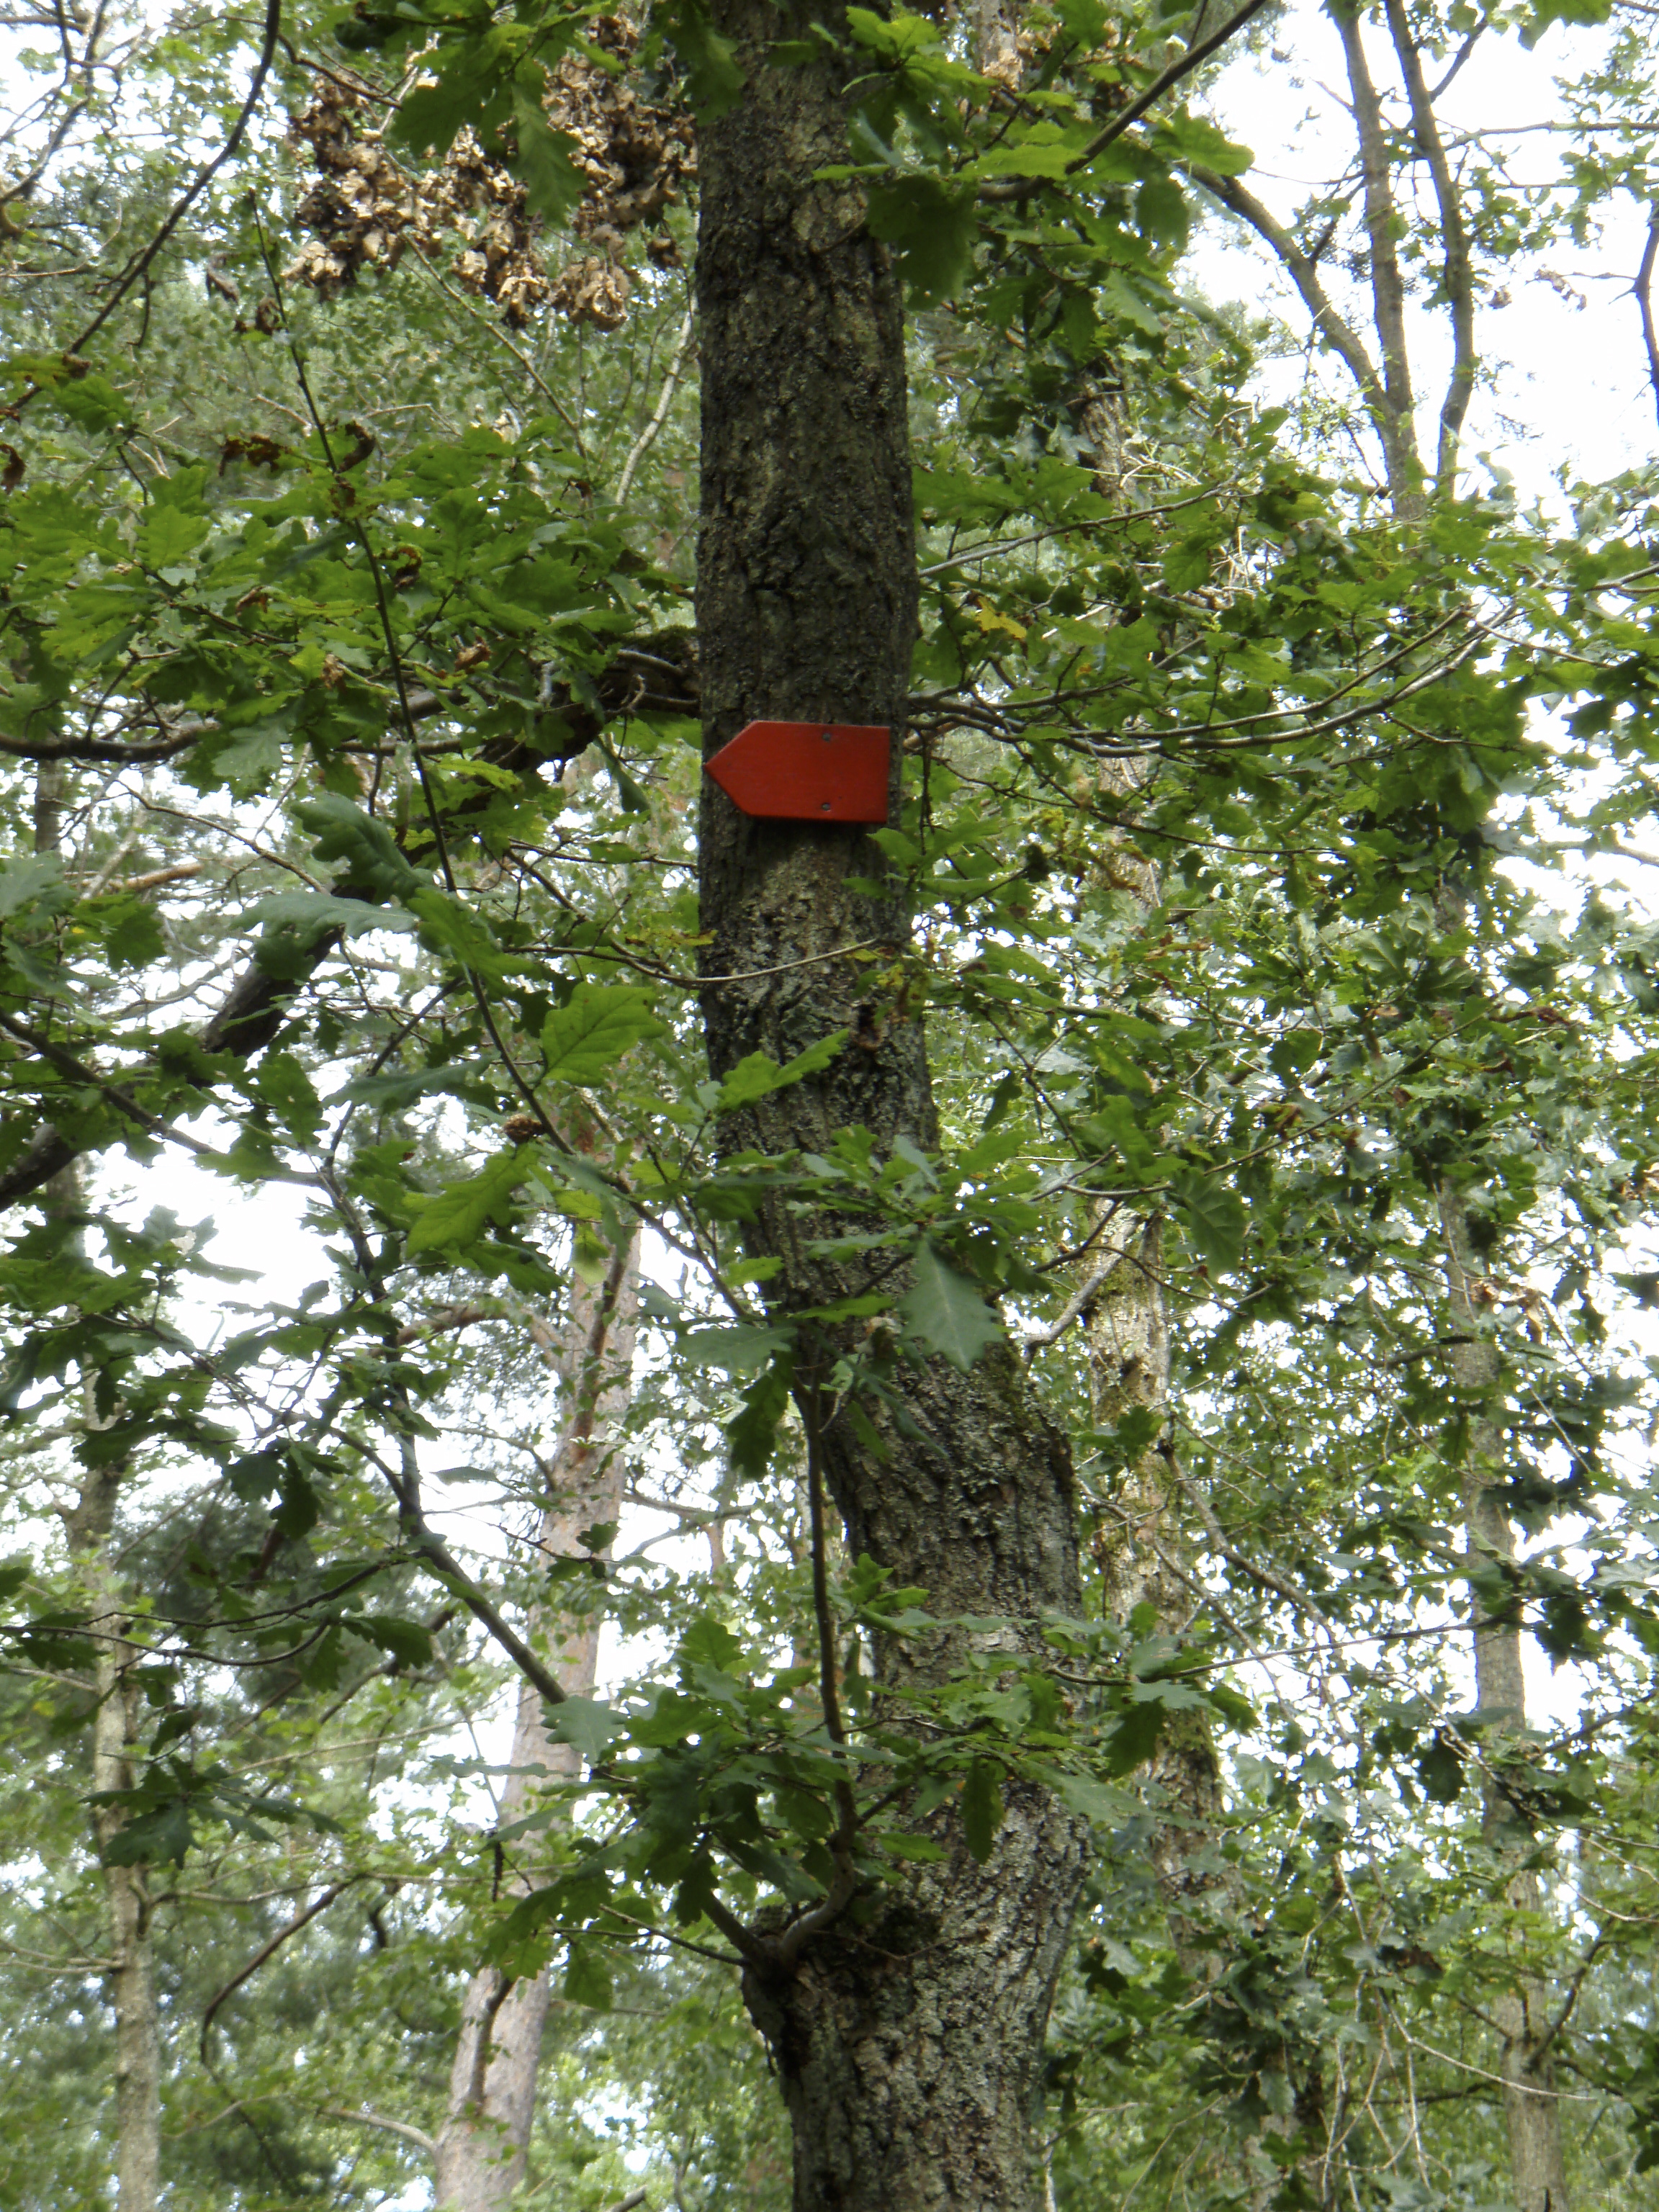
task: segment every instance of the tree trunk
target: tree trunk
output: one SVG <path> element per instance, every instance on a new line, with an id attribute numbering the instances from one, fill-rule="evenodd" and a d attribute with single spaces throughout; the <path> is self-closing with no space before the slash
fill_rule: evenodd
<path id="1" fill-rule="evenodd" d="M 116 2032 L 117 2173 L 118 2212 L 155 2212 L 160 2200 L 161 2050 L 150 1929 L 151 1907 L 141 1867 L 106 1864 L 103 1870 L 112 1961 L 107 1981 Z M 101 1637 L 98 1666 L 99 1702 L 94 1726 L 94 1791 L 131 1789 L 134 1780 L 131 1750 L 137 1732 L 139 1690 L 131 1671 L 142 1655 L 121 1634 L 125 1626 L 114 1583 L 100 1560 L 99 1580 L 108 1599 L 108 1609 L 95 1618 L 93 1632 Z M 120 1834 L 125 1822 L 118 1808 L 98 1807 L 94 1828 L 101 1851 Z"/>
<path id="2" fill-rule="evenodd" d="M 1547 1985 L 1524 1972 L 1498 1997 L 1492 2011 L 1503 2039 L 1501 2066 L 1515 2198 L 1519 2212 L 1570 2212 L 1559 2104 L 1547 2042 L 1550 2006 Z M 1442 1186 L 1441 1202 L 1454 1329 L 1470 1340 L 1454 1346 L 1449 1357 L 1459 1392 L 1478 1401 L 1488 1401 L 1499 1379 L 1500 1360 L 1471 1246 L 1467 1214 L 1460 1194 L 1449 1183 Z M 1501 1497 L 1504 1448 L 1501 1425 L 1478 1405 L 1471 1416 L 1463 1489 L 1467 1550 L 1471 1556 L 1505 1561 L 1515 1558 L 1514 1534 Z M 1474 1634 L 1477 1710 L 1488 1746 L 1501 1747 L 1503 1733 L 1525 1727 L 1526 1705 L 1521 1628 L 1513 1620 L 1487 1617 L 1476 1603 Z M 1484 1793 L 1483 1828 L 1494 1850 L 1519 1857 L 1531 1850 L 1532 1837 L 1501 1791 L 1488 1782 Z M 1517 1911 L 1534 1916 L 1542 1902 L 1536 1873 L 1523 1868 L 1509 1882 L 1508 1897 Z"/>
<path id="3" fill-rule="evenodd" d="M 1084 1316 L 1094 1425 L 1104 1431 L 1137 1407 L 1168 1417 L 1170 1357 L 1163 1220 L 1156 1216 L 1146 1222 L 1127 1217 L 1121 1226 L 1120 1257 Z M 1171 1714 L 1145 1775 L 1164 1799 L 1149 1846 L 1159 1890 L 1171 1917 L 1171 1933 L 1184 1971 L 1199 1981 L 1212 1979 L 1220 1964 L 1212 1948 L 1203 1948 L 1200 1899 L 1218 1883 L 1207 1862 L 1224 1814 L 1221 1776 L 1207 1714 Z M 1159 1632 L 1176 1634 L 1202 1606 L 1202 1589 L 1186 1554 L 1177 1515 L 1171 1513 L 1172 1468 L 1167 1454 L 1156 1443 L 1119 1480 L 1103 1505 L 1110 1518 L 1094 1540 L 1093 1553 L 1103 1571 L 1104 1609 L 1125 1620 L 1142 1603 L 1152 1607 Z"/>
<path id="4" fill-rule="evenodd" d="M 155 2212 L 160 2201 L 161 2051 L 151 1938 L 151 1905 L 142 1868 L 106 1863 L 102 1869 L 112 1963 L 105 1979 L 115 2027 L 118 2212 Z M 70 1559 L 88 1576 L 92 1598 L 88 1626 L 97 1648 L 91 1784 L 94 1794 L 131 1788 L 134 1779 L 131 1750 L 139 1728 L 140 1690 L 132 1671 L 143 1656 L 126 1638 L 127 1616 L 111 1550 L 117 1504 L 129 1467 L 118 1460 L 88 1469 L 74 1506 L 64 1514 Z M 33 814 L 35 851 L 59 854 L 70 781 L 62 763 L 49 763 L 37 770 Z M 77 1217 L 86 1204 L 79 1168 L 72 1164 L 59 1168 L 47 1184 L 47 1207 L 55 1215 Z M 94 1837 L 101 1859 L 126 1823 L 119 1807 L 94 1806 Z M 88 1424 L 93 1420 L 89 1378 L 82 1372 Z"/>
<path id="5" fill-rule="evenodd" d="M 702 474 L 697 611 L 707 754 L 760 716 L 886 724 L 893 729 L 895 797 L 917 605 L 900 292 L 855 185 L 814 183 L 815 170 L 847 158 L 845 99 L 830 63 L 769 68 L 767 43 L 842 27 L 838 10 L 719 0 L 715 27 L 735 41 L 749 80 L 739 104 L 702 133 L 698 295 L 702 321 Z M 796 2212 L 905 2212 L 956 2206 L 1019 2212 L 1040 2201 L 1029 2130 L 1047 2015 L 1083 1873 L 1084 1826 L 1035 1790 L 1013 1791 L 989 1862 L 973 1862 L 953 1822 L 941 1831 L 951 1856 L 858 1927 L 831 1921 L 785 1970 L 750 1966 L 744 1995 L 773 2051 L 793 2127 Z M 848 877 L 885 878 L 884 857 L 858 831 L 750 820 L 705 779 L 701 834 L 705 1023 L 714 1074 L 759 1049 L 782 1061 L 837 1030 L 852 1038 L 829 1069 L 726 1118 L 726 1149 L 822 1152 L 838 1128 L 862 1125 L 884 1155 L 901 1134 L 924 1146 L 937 1141 L 924 1037 L 901 994 L 831 953 L 876 936 L 902 945 L 908 923 L 896 903 L 851 890 Z M 1032 1398 L 1012 1350 L 994 1346 L 965 1375 L 937 1360 L 896 1373 L 908 1418 L 904 1435 L 879 1403 L 867 1407 L 879 1449 L 836 1419 L 822 1433 L 823 1467 L 854 1554 L 866 1552 L 927 1591 L 935 1611 L 1006 1616 L 1010 1652 L 1025 1642 L 1041 1610 L 1079 1603 L 1070 1451 Z M 750 1234 L 784 1266 L 768 1285 L 781 1310 L 820 1306 L 868 1286 L 869 1275 L 807 1249 L 818 1228 L 780 1201 L 765 1206 Z M 826 1357 L 857 1346 L 860 1334 L 830 1328 Z M 904 1663 L 944 1669 L 951 1654 L 939 1648 Z"/>
<path id="6" fill-rule="evenodd" d="M 1212 2002 L 1231 2008 L 1224 1978 L 1229 1957 L 1228 1914 L 1240 1904 L 1238 1881 L 1217 1851 L 1224 1811 L 1222 1771 L 1207 1713 L 1172 1713 L 1143 1773 L 1158 1809 L 1147 1850 L 1177 1962 L 1192 1984 L 1218 1991 Z M 1169 1407 L 1170 1355 L 1163 1221 L 1156 1216 L 1147 1221 L 1125 1216 L 1117 1226 L 1119 1258 L 1084 1314 L 1094 1426 L 1108 1430 L 1138 1407 L 1165 1418 Z M 1103 1574 L 1104 1610 L 1125 1620 L 1143 1603 L 1152 1607 L 1158 1632 L 1176 1634 L 1202 1606 L 1204 1595 L 1173 1505 L 1174 1466 L 1168 1451 L 1155 1443 L 1100 1501 L 1108 1516 L 1091 1547 Z M 1297 2158 L 1310 2204 L 1326 2201 L 1319 2175 L 1325 2141 L 1321 2076 L 1282 2044 L 1276 2052 L 1258 2052 L 1263 2075 L 1281 2072 L 1287 2077 L 1294 2112 L 1266 2117 L 1261 2132 L 1283 2139 L 1302 2135 Z M 1271 2184 L 1239 2165 L 1224 2130 L 1216 2139 L 1216 2166 L 1254 2208 L 1271 2203 L 1283 2177 L 1280 2160 Z"/>
<path id="7" fill-rule="evenodd" d="M 1012 90 L 1018 90 L 1024 73 L 1024 60 L 1018 40 L 1024 0 L 969 0 L 963 12 L 968 27 L 974 65 L 986 76 Z"/>
<path id="8" fill-rule="evenodd" d="M 111 1959 L 106 1985 L 114 2021 L 118 2212 L 155 2212 L 160 2201 L 161 2045 L 151 1936 L 151 1905 L 141 1867 L 106 1863 L 102 1869 Z M 126 1468 L 118 1463 L 90 1470 L 65 1523 L 71 1555 L 87 1575 L 92 1593 L 88 1632 L 97 1641 L 96 1705 L 93 1726 L 92 1787 L 94 1793 L 130 1789 L 133 1784 L 132 1746 L 137 1738 L 141 1700 L 133 1670 L 143 1656 L 125 1637 L 126 1614 L 110 1550 L 115 1510 Z M 93 1818 L 94 1840 L 101 1857 L 120 1834 L 126 1820 L 118 1806 L 95 1805 Z M 65 1206 L 81 1202 L 73 1168 L 64 1176 Z"/>
<path id="9" fill-rule="evenodd" d="M 1107 1261 L 1088 1261 L 1098 1285 L 1080 1316 L 1087 1352 L 1092 1425 L 1101 1431 L 1114 1427 L 1135 1408 L 1157 1416 L 1161 1436 L 1098 1501 L 1106 1517 L 1091 1547 L 1103 1574 L 1103 1609 L 1126 1620 L 1140 1603 L 1151 1604 L 1159 1632 L 1176 1634 L 1201 1607 L 1203 1590 L 1184 1544 L 1178 1511 L 1171 1513 L 1176 1462 L 1167 1438 L 1172 1362 L 1164 1217 L 1124 1212 L 1106 1221 Z M 1224 1810 L 1220 1772 L 1207 1714 L 1170 1714 L 1146 1775 L 1165 1801 L 1149 1848 L 1182 1969 L 1196 1981 L 1213 1980 L 1221 1969 L 1218 1955 L 1201 1947 L 1200 1899 L 1218 1881 L 1209 1863 Z M 1143 927 L 1159 904 L 1163 888 L 1155 866 L 1115 838 L 1107 848 L 1106 879 L 1137 907 Z M 1118 762 L 1103 768 L 1102 780 L 1127 798 L 1142 781 L 1139 765 Z M 1104 401 L 1090 400 L 1084 411 L 1097 416 L 1093 433 L 1098 452 L 1105 434 Z M 1096 487 L 1109 497 L 1116 492 L 1097 475 Z"/>
<path id="10" fill-rule="evenodd" d="M 465 1998 L 446 2111 L 434 2148 L 436 2205 L 444 2212 L 500 2212 L 525 2179 L 534 2118 L 541 2045 L 552 1994 L 547 1973 L 511 1983 L 493 1966 L 474 1973 Z M 629 1400 L 637 1297 L 638 1239 L 635 1237 L 598 1291 L 575 1286 L 567 1344 L 559 1364 L 572 1394 L 572 1414 L 550 1468 L 536 1547 L 546 1560 L 586 1553 L 582 1533 L 617 1520 L 624 1468 L 614 1430 Z M 551 1777 L 572 1778 L 580 1770 L 578 1754 L 548 1736 L 540 1695 L 526 1681 L 520 1691 L 509 1773 L 501 1796 L 497 1826 L 506 1827 L 526 1814 L 538 1786 L 538 1767 Z M 600 1616 L 550 1607 L 532 1614 L 531 1641 L 545 1644 L 561 1684 L 573 1695 L 591 1696 L 597 1672 Z M 527 1891 L 534 1881 L 522 1871 L 513 1877 L 516 1887 Z"/>

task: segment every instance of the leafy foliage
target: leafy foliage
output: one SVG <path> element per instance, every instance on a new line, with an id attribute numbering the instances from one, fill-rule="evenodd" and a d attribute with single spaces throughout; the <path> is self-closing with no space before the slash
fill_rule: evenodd
<path id="1" fill-rule="evenodd" d="M 1600 2204 L 1634 2205 L 1652 2161 L 1654 924 L 1598 866 L 1652 811 L 1651 468 L 1524 510 L 1502 484 L 1395 468 L 1399 428 L 1359 386 L 1332 410 L 1266 404 L 1273 331 L 1190 298 L 1183 263 L 1216 204 L 1236 215 L 1253 157 L 1206 112 L 1197 75 L 1131 113 L 1166 68 L 1178 17 L 1032 10 L 1018 89 L 929 15 L 835 14 L 762 57 L 738 52 L 695 0 L 655 12 L 635 57 L 653 93 L 708 117 L 742 97 L 749 68 L 833 69 L 850 88 L 848 157 L 828 178 L 894 252 L 911 305 L 922 592 L 902 812 L 874 842 L 917 921 L 905 944 L 854 946 L 872 1033 L 926 1020 L 941 1124 L 882 1153 L 866 1128 L 827 1127 L 813 1152 L 723 1151 L 724 1119 L 857 1057 L 862 1030 L 718 1081 L 703 1061 L 694 969 L 697 712 L 686 486 L 695 437 L 673 329 L 685 308 L 684 212 L 665 211 L 629 320 L 514 334 L 413 253 L 330 302 L 283 273 L 298 179 L 274 127 L 253 132 L 112 320 L 110 210 L 157 231 L 179 189 L 179 119 L 234 113 L 246 57 L 236 25 L 185 17 L 148 42 L 139 90 L 70 143 L 4 251 L 31 258 L 5 368 L 8 477 L 0 518 L 0 1188 L 12 2069 L 32 2053 L 32 2111 L 0 2150 L 0 2196 L 89 2202 L 107 2128 L 100 1884 L 142 1870 L 168 1997 L 167 2144 L 179 2206 L 382 2203 L 419 2170 L 407 2136 L 353 2123 L 374 2100 L 418 2131 L 478 1962 L 553 1968 L 560 1998 L 532 2201 L 593 2206 L 692 2176 L 709 2203 L 782 2204 L 781 2122 L 734 1993 L 729 1947 L 823 1909 L 869 1917 L 962 1838 L 981 1865 L 1031 1790 L 1055 1791 L 1092 1825 L 1097 1852 L 1048 2088 L 1056 2201 L 1093 2203 L 1150 2181 L 1194 2203 L 1472 2206 L 1502 2201 L 1493 2010 L 1520 1976 L 1552 1985 L 1578 2185 Z M 811 1424 L 842 1422 L 868 1450 L 902 1450 L 899 1380 L 1028 1360 L 1079 1464 L 1078 1511 L 1099 1570 L 1086 1619 L 969 1619 L 820 1543 Z M 297 108 L 320 47 L 386 106 L 389 137 L 412 163 L 463 131 L 518 169 L 539 218 L 583 238 L 580 173 L 547 117 L 549 71 L 606 52 L 591 10 L 361 6 L 342 21 L 298 18 L 271 76 Z M 644 1535 L 548 1566 L 526 1537 L 559 1425 L 581 1414 L 568 1377 L 556 1408 L 538 1352 L 638 1230 L 646 1330 L 620 1439 Z M 1483 144 L 1457 185 L 1472 298 L 1523 250 L 1649 194 L 1650 27 L 1615 20 L 1547 185 L 1517 186 Z M 551 1591 L 623 1641 L 605 1696 L 554 1708 L 555 1739 L 580 1756 L 503 1833 L 472 1747 L 500 1699 L 504 1638 Z M 1572 1723 L 1531 1729 L 1472 1704 L 1470 1615 L 1522 1630 L 1583 1684 Z M 1167 1398 L 1137 1394 L 1099 1319 L 1138 1268 L 1175 1347 Z M 1445 210 L 1397 191 L 1398 252 L 1425 314 L 1447 305 Z M 100 1788 L 90 1751 L 116 1619 L 134 1693 L 128 1772 Z M 760 1226 L 796 1236 L 857 1277 L 830 1307 L 792 1310 Z M 1413 16 L 1418 50 L 1601 17 Z M 1316 195 L 1282 234 L 1319 282 L 1349 194 Z M 1467 1497 L 1484 1484 L 1523 1536 L 1513 1557 L 1467 1537 Z M 1206 1826 L 1182 1778 L 1218 1777 Z"/>

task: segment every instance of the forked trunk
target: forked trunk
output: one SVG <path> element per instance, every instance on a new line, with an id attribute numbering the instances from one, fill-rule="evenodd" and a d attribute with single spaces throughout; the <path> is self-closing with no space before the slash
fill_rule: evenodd
<path id="1" fill-rule="evenodd" d="M 845 30 L 838 9 L 718 0 L 715 28 L 734 40 L 748 80 L 738 104 L 702 133 L 698 295 L 702 318 L 702 476 L 697 613 L 707 752 L 760 717 L 888 725 L 902 738 L 917 601 L 900 290 L 854 183 L 815 183 L 816 170 L 847 160 L 847 103 L 831 62 L 769 66 L 768 44 Z M 1084 1869 L 1084 1829 L 1058 1802 L 1035 1790 L 1013 1796 L 989 1862 L 976 1865 L 952 1822 L 940 1828 L 949 1856 L 867 1921 L 850 1914 L 821 1929 L 789 1970 L 750 1969 L 744 1994 L 773 2052 L 793 2126 L 796 2212 L 920 2212 L 920 2207 L 1022 2212 L 1040 2200 L 1030 2130 L 1047 2015 Z M 908 927 L 898 902 L 853 890 L 848 878 L 886 877 L 884 856 L 860 832 L 748 819 L 705 779 L 701 838 L 706 1036 L 716 1076 L 757 1049 L 781 1062 L 838 1030 L 850 1040 L 828 1069 L 726 1118 L 726 1148 L 821 1153 L 840 1127 L 863 1126 L 884 1157 L 899 1137 L 928 1146 L 937 1137 L 922 1029 L 888 969 L 833 956 L 873 940 L 900 951 Z M 1079 1598 L 1069 1451 L 1030 1395 L 1012 1351 L 994 1347 L 965 1375 L 936 1360 L 895 1374 L 905 1400 L 906 1432 L 872 1400 L 873 1444 L 841 1418 L 823 1428 L 822 1462 L 849 1543 L 927 1590 L 934 1611 L 1006 1616 L 1012 1657 L 1044 1608 L 1075 1609 Z M 751 1230 L 757 1249 L 784 1261 L 768 1286 L 782 1310 L 819 1307 L 869 1286 L 862 1267 L 808 1249 L 817 1227 L 778 1203 Z M 829 1328 L 830 1354 L 857 1348 L 859 1330 Z M 944 1650 L 905 1663 L 944 1668 Z"/>

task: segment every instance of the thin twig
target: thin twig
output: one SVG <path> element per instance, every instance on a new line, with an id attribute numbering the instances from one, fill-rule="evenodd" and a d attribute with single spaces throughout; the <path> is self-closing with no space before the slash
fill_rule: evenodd
<path id="1" fill-rule="evenodd" d="M 416 261 L 438 288 L 483 327 L 514 357 L 541 395 L 575 437 L 579 452 L 581 443 L 579 426 L 524 352 L 507 337 L 507 332 L 463 293 L 455 290 L 445 280 L 436 267 L 425 255 L 417 253 Z"/>
<path id="2" fill-rule="evenodd" d="M 177 227 L 210 182 L 235 154 L 258 102 L 273 59 L 280 32 L 282 0 L 267 0 L 260 55 L 246 98 L 223 147 L 200 168 L 149 245 L 134 257 L 117 280 L 109 299 L 93 321 L 82 330 L 66 351 L 78 355 L 108 319 L 132 287 L 146 275 Z"/>
<path id="3" fill-rule="evenodd" d="M 817 1636 L 821 1700 L 826 1732 L 841 1758 L 834 1790 L 838 1826 L 829 1844 L 836 1869 L 823 1899 L 765 1944 L 775 1968 L 792 1967 L 812 1936 L 840 1917 L 857 1892 L 858 1878 L 852 1851 L 859 1825 L 856 1801 L 845 1769 L 847 1738 L 836 1672 L 835 1620 L 829 1594 L 824 1487 L 822 1465 L 821 1402 L 817 1376 L 813 1371 L 799 1399 L 805 1436 L 813 1601 Z"/>
<path id="4" fill-rule="evenodd" d="M 627 456 L 614 498 L 619 507 L 625 503 L 638 465 L 659 434 L 667 417 L 691 343 L 695 325 L 695 308 L 688 308 L 682 324 L 676 347 L 656 409 Z"/>
<path id="5" fill-rule="evenodd" d="M 1198 1513 L 1213 1550 L 1242 1572 L 1298 1608 L 1323 1620 L 1322 1610 L 1312 1594 L 1278 1575 L 1274 1571 L 1245 1557 L 1229 1544 L 1210 1504 L 1198 1486 L 1186 1475 L 1173 1449 L 1167 1444 L 1162 1449 L 1174 1479 Z"/>
<path id="6" fill-rule="evenodd" d="M 216 1993 L 204 2011 L 199 2038 L 199 2049 L 205 2058 L 210 2029 L 219 2008 L 284 1944 L 328 1907 L 348 1888 L 368 1878 L 357 1874 L 327 1888 L 308 1906 L 285 1923 L 237 1973 Z"/>
<path id="7" fill-rule="evenodd" d="M 434 2140 L 417 2127 L 367 2110 L 325 2106 L 318 2109 L 325 2116 L 356 2123 L 390 2132 L 413 2142 L 428 2156 L 435 2156 L 436 2146 Z"/>

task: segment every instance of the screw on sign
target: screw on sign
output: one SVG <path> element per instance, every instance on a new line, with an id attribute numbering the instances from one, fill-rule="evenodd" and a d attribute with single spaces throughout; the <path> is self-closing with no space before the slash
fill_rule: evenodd
<path id="1" fill-rule="evenodd" d="M 889 727 L 761 720 L 749 724 L 705 764 L 707 771 L 742 811 L 753 817 L 880 825 L 887 821 L 890 734 Z"/>

